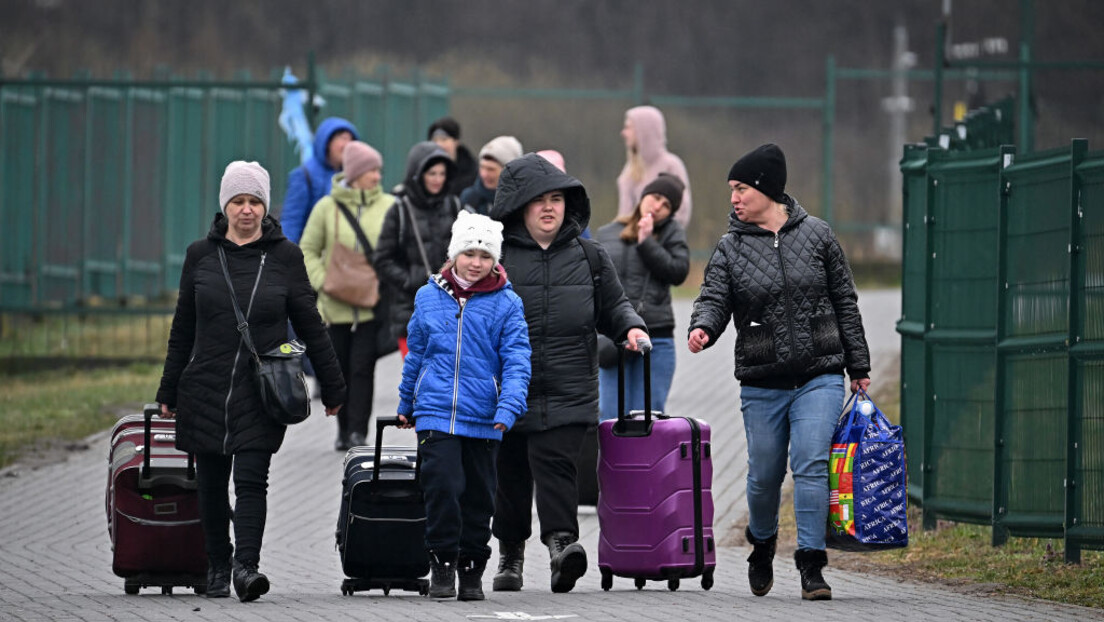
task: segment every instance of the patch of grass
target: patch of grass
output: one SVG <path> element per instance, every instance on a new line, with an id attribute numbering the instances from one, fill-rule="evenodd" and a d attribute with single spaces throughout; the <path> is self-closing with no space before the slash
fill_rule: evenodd
<path id="1" fill-rule="evenodd" d="M 0 468 L 34 452 L 56 450 L 112 425 L 123 412 L 140 412 L 141 406 L 154 398 L 162 369 L 160 365 L 137 364 L 126 367 L 86 370 L 63 369 L 29 374 L 11 375 L 0 378 L 0 462 Z"/>

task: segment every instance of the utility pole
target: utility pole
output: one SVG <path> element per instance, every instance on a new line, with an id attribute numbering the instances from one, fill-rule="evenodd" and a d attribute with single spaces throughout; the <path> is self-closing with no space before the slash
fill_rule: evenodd
<path id="1" fill-rule="evenodd" d="M 883 99 L 883 108 L 889 114 L 888 175 L 890 182 L 886 205 L 886 215 L 885 222 L 892 231 L 899 232 L 902 221 L 902 177 L 899 164 L 907 138 L 907 114 L 913 110 L 913 101 L 908 94 L 908 78 L 907 73 L 916 63 L 916 55 L 908 51 L 908 33 L 904 25 L 897 25 L 893 31 L 894 46 L 892 63 L 893 75 L 891 83 L 891 96 Z M 896 256 L 900 254 L 900 245 L 893 249 L 886 249 Z"/>

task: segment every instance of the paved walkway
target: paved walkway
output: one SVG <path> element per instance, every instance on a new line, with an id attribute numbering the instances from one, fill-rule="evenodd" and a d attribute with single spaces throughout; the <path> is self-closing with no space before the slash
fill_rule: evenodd
<path id="1" fill-rule="evenodd" d="M 489 600 L 479 603 L 437 602 L 409 593 L 366 592 L 348 598 L 339 594 L 341 574 L 333 533 L 339 503 L 342 455 L 331 450 L 334 424 L 320 415 L 295 428 L 273 463 L 269 518 L 262 566 L 273 582 L 272 593 L 246 606 L 233 599 L 207 600 L 179 590 L 171 597 L 150 588 L 137 597 L 123 595 L 122 580 L 113 575 L 103 506 L 107 448 L 106 433 L 92 437 L 89 450 L 73 454 L 66 462 L 36 469 L 12 468 L 0 474 L 0 620 L 51 621 L 152 620 L 237 620 L 242 621 L 559 619 L 634 622 L 682 620 L 826 620 L 858 615 L 871 620 L 1104 620 L 1104 611 L 1005 597 L 967 595 L 933 585 L 906 583 L 892 579 L 827 569 L 835 600 L 810 604 L 799 599 L 799 579 L 788 560 L 779 559 L 774 590 L 765 598 L 752 597 L 746 585 L 746 548 L 721 545 L 713 590 L 703 591 L 697 581 L 686 580 L 675 594 L 656 582 L 637 592 L 630 580 L 616 578 L 612 592 L 602 592 L 596 565 L 597 519 L 592 513 L 581 516 L 582 539 L 591 557 L 589 571 L 570 595 L 551 595 L 546 552 L 532 539 L 526 569 L 526 589 L 516 594 L 491 593 L 489 575 L 485 583 Z M 723 531 L 745 520 L 743 436 L 732 370 L 732 331 L 715 348 L 694 357 L 680 349 L 677 375 L 667 410 L 701 417 L 713 424 L 718 538 L 724 543 Z M 894 357 L 899 342 L 892 328 L 899 315 L 899 291 L 863 292 L 861 302 L 874 354 L 875 373 Z M 393 412 L 397 400 L 388 388 L 397 386 L 399 359 L 394 355 L 379 367 L 377 413 Z M 677 304 L 681 327 L 687 324 L 689 301 Z M 399 443 L 410 432 L 389 431 Z"/>

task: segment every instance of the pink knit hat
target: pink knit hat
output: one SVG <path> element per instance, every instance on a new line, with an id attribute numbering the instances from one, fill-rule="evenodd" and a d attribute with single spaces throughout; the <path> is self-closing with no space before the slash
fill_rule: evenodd
<path id="1" fill-rule="evenodd" d="M 343 157 L 343 170 L 346 182 L 354 181 L 369 171 L 382 168 L 382 155 L 375 149 L 362 141 L 351 141 L 344 146 Z"/>

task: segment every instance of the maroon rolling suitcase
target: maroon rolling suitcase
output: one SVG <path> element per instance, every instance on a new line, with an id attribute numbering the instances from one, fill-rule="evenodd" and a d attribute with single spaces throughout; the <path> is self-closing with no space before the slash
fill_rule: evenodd
<path id="1" fill-rule="evenodd" d="M 175 420 L 159 418 L 160 406 L 147 403 L 143 415 L 129 415 L 119 420 L 112 430 L 106 496 L 106 510 L 113 555 L 112 567 L 115 574 L 124 578 L 124 592 L 135 595 L 144 587 L 161 587 L 164 594 L 171 594 L 173 586 L 192 587 L 198 594 L 206 591 L 207 561 L 200 519 L 194 460 L 193 456 L 175 449 Z"/>
<path id="2" fill-rule="evenodd" d="M 639 590 L 650 580 L 667 581 L 669 590 L 678 590 L 680 579 L 700 576 L 703 590 L 712 588 L 716 557 L 712 527 L 714 508 L 711 491 L 712 469 L 710 445 L 711 431 L 705 422 L 689 417 L 670 417 L 651 410 L 650 387 L 650 347 L 646 347 L 644 355 L 644 410 L 626 414 L 624 394 L 624 353 L 619 363 L 618 419 L 604 421 L 599 426 L 599 452 L 598 469 L 599 567 L 603 591 L 611 589 L 614 575 L 633 578 Z"/>

